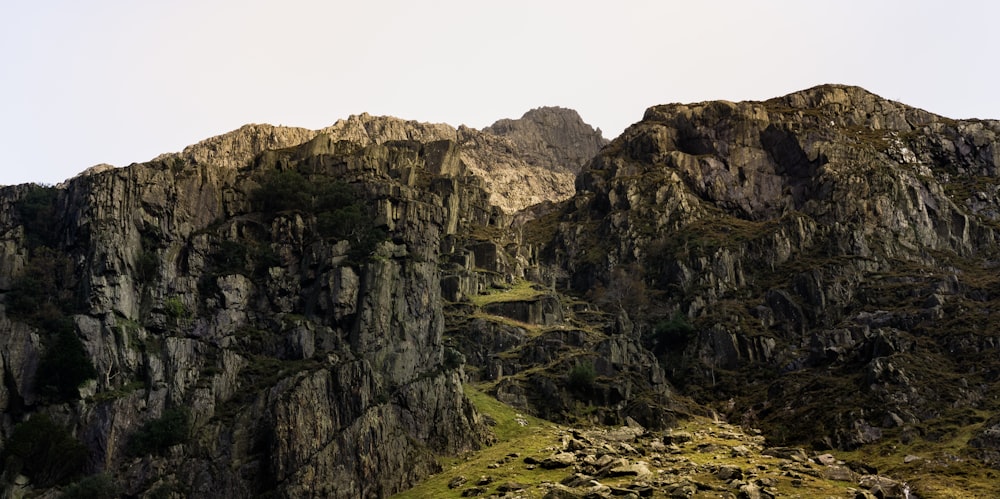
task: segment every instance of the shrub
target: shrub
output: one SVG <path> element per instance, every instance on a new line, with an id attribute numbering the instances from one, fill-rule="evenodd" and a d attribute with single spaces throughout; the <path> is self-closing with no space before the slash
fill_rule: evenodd
<path id="1" fill-rule="evenodd" d="M 267 274 L 268 269 L 281 265 L 281 260 L 279 256 L 268 243 L 259 243 L 253 246 L 252 256 L 255 275 L 262 276 Z"/>
<path id="2" fill-rule="evenodd" d="M 591 389 L 596 379 L 596 371 L 592 362 L 588 361 L 583 361 L 575 364 L 570 370 L 567 378 L 568 386 L 572 389 L 579 391 L 585 391 Z"/>
<path id="3" fill-rule="evenodd" d="M 274 170 L 267 173 L 262 180 L 259 188 L 251 195 L 251 201 L 257 210 L 267 213 L 274 213 L 287 210 L 309 210 L 311 206 L 311 193 L 312 187 L 306 178 L 295 170 L 279 171 Z"/>
<path id="4" fill-rule="evenodd" d="M 119 497 L 121 493 L 120 487 L 106 474 L 98 474 L 89 476 L 71 485 L 64 490 L 61 499 L 113 499 Z"/>
<path id="5" fill-rule="evenodd" d="M 161 454 L 172 446 L 184 442 L 187 438 L 189 430 L 189 412 L 184 408 L 167 409 L 160 418 L 147 422 L 134 433 L 128 442 L 128 453 L 134 456 L 140 456 L 150 454 Z"/>
<path id="6" fill-rule="evenodd" d="M 169 297 L 164 303 L 164 310 L 168 317 L 172 319 L 175 323 L 175 324 L 184 322 L 191 317 L 191 312 L 180 298 L 176 297 Z"/>
<path id="7" fill-rule="evenodd" d="M 466 357 L 459 351 L 450 347 L 445 347 L 443 360 L 444 362 L 444 368 L 447 370 L 453 370 L 460 367 L 466 363 Z"/>
<path id="8" fill-rule="evenodd" d="M 59 191 L 55 188 L 34 184 L 28 188 L 23 197 L 16 202 L 15 209 L 24 227 L 29 249 L 45 245 L 45 246 L 55 247 L 58 240 L 58 231 L 56 222 L 56 205 Z"/>
<path id="9" fill-rule="evenodd" d="M 160 276 L 160 260 L 155 250 L 144 249 L 139 253 L 136 264 L 136 273 L 138 281 L 147 285 L 154 283 Z"/>
<path id="10" fill-rule="evenodd" d="M 378 242 L 385 240 L 387 236 L 384 230 L 377 228 L 368 208 L 358 196 L 354 188 L 345 182 L 321 176 L 307 178 L 297 171 L 270 171 L 263 177 L 260 187 L 251 195 L 252 202 L 256 209 L 271 216 L 283 211 L 298 211 L 312 214 L 315 218 L 315 233 L 318 237 L 326 239 L 348 240 L 351 244 L 350 256 L 352 260 L 360 260 L 371 254 Z"/>
<path id="11" fill-rule="evenodd" d="M 660 355 L 667 351 L 684 349 L 692 338 L 696 330 L 688 321 L 687 317 L 677 311 L 670 319 L 665 319 L 658 322 L 653 331 L 652 345 L 651 349 L 655 354 Z"/>
<path id="12" fill-rule="evenodd" d="M 213 263 L 220 275 L 243 273 L 246 269 L 249 251 L 247 245 L 240 241 L 226 240 L 222 240 L 212 256 Z"/>
<path id="13" fill-rule="evenodd" d="M 39 362 L 36 374 L 36 382 L 43 392 L 62 401 L 74 400 L 79 397 L 78 387 L 87 380 L 96 378 L 97 373 L 82 343 L 76 334 L 71 318 L 62 316 L 53 318 L 45 325 L 50 337 L 45 353 Z"/>
<path id="14" fill-rule="evenodd" d="M 36 382 L 44 394 L 56 397 L 60 402 L 78 398 L 77 388 L 85 381 L 96 377 L 96 372 L 85 349 L 76 334 L 75 327 L 69 316 L 76 307 L 76 296 L 72 289 L 75 279 L 72 262 L 67 255 L 43 246 L 34 249 L 24 269 L 24 274 L 15 281 L 6 299 L 7 310 L 10 315 L 39 329 L 46 348 L 36 371 Z"/>
<path id="15" fill-rule="evenodd" d="M 33 250 L 32 255 L 26 263 L 21 276 L 15 280 L 7 299 L 7 309 L 10 314 L 36 326 L 42 317 L 58 312 L 68 314 L 74 311 L 76 302 L 72 287 L 76 281 L 72 262 L 67 255 L 43 246 Z"/>
<path id="16" fill-rule="evenodd" d="M 80 474 L 86 462 L 87 452 L 83 444 L 71 435 L 69 431 L 43 414 L 35 414 L 29 419 L 17 425 L 14 429 L 4 448 L 5 463 L 9 470 L 22 473 L 30 478 L 35 486 L 43 488 L 65 483 Z"/>

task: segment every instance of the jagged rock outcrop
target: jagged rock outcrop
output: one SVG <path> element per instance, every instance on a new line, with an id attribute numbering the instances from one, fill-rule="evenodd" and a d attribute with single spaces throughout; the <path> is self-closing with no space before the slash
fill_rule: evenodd
<path id="1" fill-rule="evenodd" d="M 457 166 L 455 143 L 400 141 L 368 145 L 338 141 L 321 133 L 302 145 L 257 155 L 251 168 L 227 168 L 176 157 L 77 177 L 60 189 L 20 186 L 3 190 L 3 239 L 3 390 L 0 402 L 9 433 L 46 414 L 87 447 L 87 463 L 58 477 L 40 474 L 35 456 L 16 455 L 25 467 L 6 469 L 8 481 L 23 472 L 36 488 L 64 484 L 79 472 L 105 474 L 132 496 L 170 490 L 187 496 L 382 497 L 407 487 L 436 468 L 435 454 L 456 454 L 488 442 L 487 429 L 462 393 L 459 367 L 444 365 L 442 338 L 444 327 L 438 259 L 443 240 L 458 230 L 489 226 L 496 213 L 479 181 Z M 64 388 L 65 365 L 51 365 L 53 357 L 79 364 L 80 377 Z M 39 276 L 55 268 L 68 273 L 39 283 Z M 63 344 L 79 350 L 78 357 L 58 357 Z M 68 297 L 53 303 L 47 293 Z M 32 225 L 46 217 L 50 226 Z"/>
<path id="2" fill-rule="evenodd" d="M 265 151 L 298 146 L 322 134 L 335 141 L 346 141 L 363 145 L 381 144 L 392 141 L 411 140 L 423 142 L 450 141 L 458 152 L 456 159 L 470 172 L 484 181 L 492 203 L 511 213 L 543 201 L 560 201 L 572 196 L 575 173 L 606 141 L 599 132 L 584 123 L 575 111 L 558 108 L 541 108 L 528 112 L 521 120 L 503 120 L 481 131 L 462 126 L 457 129 L 449 125 L 425 123 L 391 117 L 373 116 L 365 113 L 340 120 L 330 126 L 320 130 L 264 125 L 247 125 L 232 132 L 208 139 L 186 148 L 180 153 L 162 155 L 155 160 L 165 162 L 176 161 L 218 166 L 227 169 L 238 169 L 249 165 L 255 157 Z"/>
<path id="3" fill-rule="evenodd" d="M 297 146 L 310 140 L 317 135 L 317 131 L 296 127 L 274 126 L 266 124 L 248 124 L 234 131 L 204 140 L 196 144 L 186 147 L 180 154 L 168 154 L 162 155 L 154 160 L 163 160 L 176 156 L 193 163 L 217 166 L 228 169 L 237 169 L 245 167 L 254 158 L 263 151 Z"/>
<path id="4" fill-rule="evenodd" d="M 609 141 L 603 137 L 600 129 L 594 129 L 585 123 L 575 110 L 556 107 L 540 107 L 527 112 L 519 119 L 502 119 L 482 131 L 508 138 L 517 146 L 521 156 L 530 164 L 544 166 L 557 171 L 567 171 L 575 175 Z"/>
<path id="5" fill-rule="evenodd" d="M 995 410 L 985 399 L 999 366 L 990 347 L 954 348 L 958 336 L 971 335 L 992 345 L 992 272 L 997 236 L 995 221 L 1000 122 L 952 120 L 881 98 L 857 87 L 826 85 L 763 102 L 716 102 L 655 106 L 589 163 L 577 178 L 577 197 L 562 205 L 555 243 L 541 253 L 550 261 L 563 262 L 573 286 L 582 292 L 626 284 L 650 287 L 649 300 L 631 300 L 632 317 L 658 331 L 646 344 L 664 355 L 668 375 L 701 401 L 716 401 L 728 416 L 782 431 L 775 439 L 850 449 L 882 440 L 891 428 L 907 428 L 969 408 Z M 690 335 L 677 335 L 671 327 L 656 328 L 678 312 L 693 326 Z"/>

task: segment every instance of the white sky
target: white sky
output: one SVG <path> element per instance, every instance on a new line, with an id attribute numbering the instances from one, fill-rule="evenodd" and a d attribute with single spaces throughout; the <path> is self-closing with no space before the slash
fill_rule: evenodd
<path id="1" fill-rule="evenodd" d="M 858 84 L 877 94 L 953 118 L 1000 118 L 998 72 L 1000 1 L 923 1 L 840 0 L 835 2 L 801 1 L 485 1 L 133 0 L 0 0 L 0 185 L 26 182 L 57 183 L 101 162 L 121 166 L 146 160 L 252 122 L 319 128 L 359 112 L 481 128 L 500 118 L 516 118 L 535 106 L 555 105 L 577 109 L 584 120 L 613 138 L 655 103 L 765 99 L 824 83 Z"/>

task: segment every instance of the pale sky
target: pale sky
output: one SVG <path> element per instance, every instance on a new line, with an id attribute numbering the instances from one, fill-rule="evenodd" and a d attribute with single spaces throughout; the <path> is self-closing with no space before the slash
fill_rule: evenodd
<path id="1" fill-rule="evenodd" d="M 584 120 L 613 138 L 655 104 L 712 100 L 762 100 L 824 83 L 856 84 L 880 95 L 953 118 L 1000 118 L 999 1 L 745 1 L 425 1 L 87 0 L 0 0 L 0 185 L 27 182 L 58 183 L 98 163 L 127 166 L 254 122 L 320 128 L 359 112 L 481 128 L 501 118 L 517 118 L 533 107 L 554 105 L 576 109 Z"/>

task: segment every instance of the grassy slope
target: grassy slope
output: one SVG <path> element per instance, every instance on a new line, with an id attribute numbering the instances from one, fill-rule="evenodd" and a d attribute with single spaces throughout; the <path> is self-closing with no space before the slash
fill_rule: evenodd
<path id="1" fill-rule="evenodd" d="M 573 473 L 571 469 L 545 470 L 539 467 L 529 470 L 522 460 L 527 456 L 545 458 L 561 448 L 561 438 L 569 429 L 550 422 L 524 415 L 471 386 L 466 386 L 466 394 L 481 413 L 491 417 L 497 422 L 493 428 L 498 440 L 495 445 L 465 456 L 441 459 L 442 472 L 427 479 L 412 489 L 394 496 L 399 499 L 416 498 L 457 498 L 483 476 L 492 476 L 492 482 L 485 486 L 487 495 L 497 492 L 497 487 L 506 482 L 516 482 L 528 486 L 516 496 L 524 498 L 541 498 L 546 490 L 536 486 L 545 482 L 556 483 Z M 670 468 L 660 469 L 651 466 L 655 476 L 667 477 L 681 470 L 687 478 L 710 485 L 714 490 L 700 490 L 692 497 L 718 497 L 728 486 L 716 478 L 711 470 L 724 465 L 737 466 L 774 480 L 773 490 L 781 497 L 853 497 L 856 484 L 822 478 L 821 466 L 813 464 L 799 465 L 814 471 L 807 473 L 786 473 L 789 461 L 754 453 L 749 456 L 738 457 L 729 455 L 729 449 L 746 443 L 747 437 L 735 427 L 702 418 L 685 421 L 678 430 L 694 434 L 694 440 L 681 445 L 681 451 L 669 457 Z M 469 480 L 460 487 L 449 489 L 447 483 L 460 474 Z M 602 484 L 613 486 L 627 484 L 626 479 L 601 479 Z M 653 497 L 666 497 L 662 491 L 657 491 Z M 706 448 L 716 448 L 722 451 L 708 452 Z"/>

